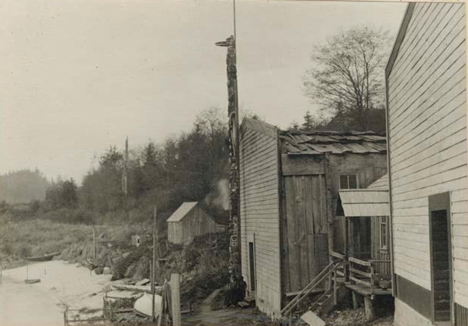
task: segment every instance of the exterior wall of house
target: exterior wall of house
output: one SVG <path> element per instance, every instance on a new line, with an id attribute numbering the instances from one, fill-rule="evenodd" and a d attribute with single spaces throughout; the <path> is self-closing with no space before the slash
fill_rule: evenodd
<path id="1" fill-rule="evenodd" d="M 251 120 L 246 118 L 242 125 L 240 156 L 241 235 L 242 272 L 248 287 L 251 292 L 251 275 L 249 255 L 249 242 L 253 242 L 254 248 L 255 291 L 256 303 L 260 310 L 272 316 L 278 316 L 281 309 L 280 247 L 279 224 L 278 155 L 278 137 L 276 128 L 267 124 Z"/>
<path id="2" fill-rule="evenodd" d="M 180 222 L 168 222 L 168 241 L 175 244 L 182 244 L 182 226 Z"/>
<path id="3" fill-rule="evenodd" d="M 214 222 L 206 212 L 197 206 L 196 205 L 181 221 L 175 222 L 168 222 L 168 239 L 171 243 L 189 245 L 195 237 L 209 233 L 216 233 L 221 231 L 217 223 Z"/>
<path id="4" fill-rule="evenodd" d="M 450 201 L 452 268 L 452 296 L 459 306 L 468 308 L 468 213 L 466 121 L 465 8 L 462 4 L 416 3 L 409 6 L 387 70 L 388 131 L 393 233 L 394 257 L 394 269 L 396 276 L 404 285 L 398 283 L 396 321 L 397 325 L 410 325 L 406 319 L 409 313 L 401 312 L 409 306 L 427 320 L 432 319 L 431 294 L 431 251 L 429 217 L 429 196 L 449 191 Z M 418 300 L 412 299 L 405 289 L 413 289 Z"/>
<path id="5" fill-rule="evenodd" d="M 332 190 L 333 199 L 332 200 L 333 208 L 332 206 L 333 217 L 336 214 L 340 187 L 340 175 L 357 175 L 358 183 L 359 188 L 366 188 L 375 181 L 387 173 L 387 157 L 385 153 L 377 154 L 363 154 L 349 153 L 342 155 L 331 155 L 329 158 L 329 172 L 331 176 Z M 339 219 L 335 221 L 334 230 L 334 250 L 344 254 L 344 241 L 346 229 L 344 219 Z"/>
<path id="6" fill-rule="evenodd" d="M 332 192 L 336 199 L 338 195 L 340 187 L 340 175 L 349 175 L 353 174 L 357 175 L 359 188 L 366 188 L 375 181 L 387 173 L 387 157 L 385 153 L 377 154 L 368 154 L 348 153 L 341 155 L 330 155 L 329 171 L 332 176 Z"/>
<path id="7" fill-rule="evenodd" d="M 288 176 L 283 176 L 283 194 L 282 235 L 282 269 L 283 273 L 282 280 L 285 293 L 296 293 L 301 290 L 314 279 L 329 262 L 328 249 L 328 231 L 326 188 L 324 174 L 310 174 L 312 175 Z"/>
<path id="8" fill-rule="evenodd" d="M 329 262 L 328 248 L 329 250 L 328 235 L 329 231 L 327 213 L 327 182 L 331 182 L 332 207 L 329 208 L 333 217 L 335 216 L 339 190 L 340 175 L 357 175 L 359 187 L 364 188 L 378 179 L 386 173 L 387 167 L 387 161 L 385 153 L 377 154 L 363 154 L 347 153 L 338 155 L 329 154 L 327 161 L 323 155 L 282 155 L 282 191 L 284 195 L 282 199 L 282 256 L 283 288 L 285 293 L 294 293 L 299 291 L 307 285 Z M 339 219 L 334 227 L 335 233 L 333 237 L 334 250 L 344 253 L 345 224 L 343 219 Z M 327 170 L 329 177 L 324 176 Z"/>
<path id="9" fill-rule="evenodd" d="M 182 223 L 183 241 L 184 245 L 190 244 L 196 236 L 198 236 L 210 233 L 214 233 L 218 232 L 217 225 L 205 211 L 200 208 L 201 207 L 195 206 L 181 222 Z"/>

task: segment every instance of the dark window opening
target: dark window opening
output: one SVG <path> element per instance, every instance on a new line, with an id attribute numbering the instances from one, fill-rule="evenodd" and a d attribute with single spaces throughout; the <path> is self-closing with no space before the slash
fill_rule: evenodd
<path id="1" fill-rule="evenodd" d="M 255 291 L 255 284 L 256 286 L 255 277 L 255 258 L 254 254 L 255 254 L 254 250 L 254 246 L 253 242 L 249 242 L 249 256 L 250 282 L 250 289 L 251 291 Z"/>
<path id="2" fill-rule="evenodd" d="M 448 218 L 447 210 L 431 211 L 432 245 L 433 281 L 434 319 L 436 321 L 449 321 L 451 313 L 451 300 L 450 277 L 450 264 Z"/>
<path id="3" fill-rule="evenodd" d="M 388 219 L 386 216 L 382 216 L 384 217 L 381 217 L 380 230 L 380 249 L 384 249 L 384 250 L 388 249 Z"/>
<path id="4" fill-rule="evenodd" d="M 340 175 L 340 189 L 357 189 L 359 188 L 357 175 Z"/>

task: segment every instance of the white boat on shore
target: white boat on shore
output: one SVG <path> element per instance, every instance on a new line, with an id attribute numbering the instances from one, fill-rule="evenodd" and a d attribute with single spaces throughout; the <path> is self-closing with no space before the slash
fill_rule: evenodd
<path id="1" fill-rule="evenodd" d="M 149 294 L 145 293 L 142 297 L 136 300 L 134 306 L 134 310 L 136 314 L 146 317 L 152 317 L 152 307 L 153 299 L 151 294 Z M 162 297 L 158 295 L 155 295 L 155 305 L 154 303 L 155 311 L 155 317 L 157 318 L 161 316 L 162 312 Z"/>

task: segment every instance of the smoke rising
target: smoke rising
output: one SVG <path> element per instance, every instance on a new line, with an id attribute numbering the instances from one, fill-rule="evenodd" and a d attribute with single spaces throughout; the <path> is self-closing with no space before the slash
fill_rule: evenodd
<path id="1" fill-rule="evenodd" d="M 230 199 L 229 192 L 229 184 L 228 180 L 224 178 L 217 182 L 216 189 L 206 196 L 205 200 L 206 206 L 214 206 L 217 208 L 222 209 L 226 211 L 229 210 L 229 203 Z"/>

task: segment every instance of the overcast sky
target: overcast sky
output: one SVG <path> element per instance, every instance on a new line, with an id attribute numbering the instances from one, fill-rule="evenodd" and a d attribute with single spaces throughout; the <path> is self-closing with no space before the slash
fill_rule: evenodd
<path id="1" fill-rule="evenodd" d="M 232 1 L 215 0 L 1 0 L 0 5 L 0 174 L 22 168 L 38 168 L 49 177 L 73 177 L 79 182 L 93 164 L 93 157 L 114 144 L 122 149 L 125 137 L 129 136 L 131 146 L 141 145 L 150 139 L 160 143 L 167 137 L 190 129 L 197 114 L 208 107 L 225 108 L 227 104 L 225 48 L 216 47 L 214 43 L 225 39 L 232 34 Z M 314 107 L 302 92 L 302 75 L 310 66 L 309 56 L 314 45 L 324 41 L 327 36 L 357 25 L 388 28 L 396 35 L 406 7 L 404 3 L 384 3 L 247 1 L 237 0 L 237 19 L 239 99 L 242 108 L 255 112 L 273 124 L 286 128 L 294 120 L 301 121 L 306 110 L 314 111 Z"/>

